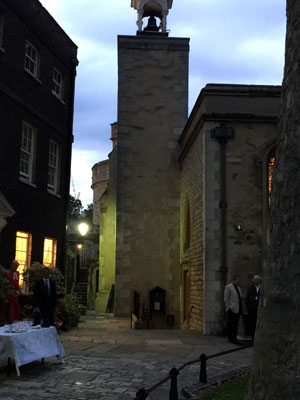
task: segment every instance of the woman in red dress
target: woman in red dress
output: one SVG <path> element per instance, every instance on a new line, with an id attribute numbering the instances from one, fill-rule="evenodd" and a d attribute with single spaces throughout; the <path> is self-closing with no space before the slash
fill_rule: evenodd
<path id="1" fill-rule="evenodd" d="M 19 290 L 19 273 L 17 270 L 19 263 L 15 260 L 13 260 L 10 268 L 8 271 L 8 279 L 14 287 L 15 291 L 14 295 L 9 298 L 8 303 L 8 321 L 11 323 L 20 320 L 20 308 L 18 298 Z"/>

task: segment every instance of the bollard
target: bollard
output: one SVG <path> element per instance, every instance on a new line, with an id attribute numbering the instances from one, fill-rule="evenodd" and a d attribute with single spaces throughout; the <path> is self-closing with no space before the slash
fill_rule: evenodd
<path id="1" fill-rule="evenodd" d="M 207 377 L 206 364 L 207 358 L 205 354 L 201 354 L 200 359 L 200 369 L 199 382 L 202 383 L 207 383 Z"/>
<path id="2" fill-rule="evenodd" d="M 176 368 L 172 368 L 169 373 L 169 374 L 171 378 L 171 383 L 169 395 L 169 400 L 178 400 L 178 396 L 177 381 L 177 377 L 179 374 L 178 370 Z"/>

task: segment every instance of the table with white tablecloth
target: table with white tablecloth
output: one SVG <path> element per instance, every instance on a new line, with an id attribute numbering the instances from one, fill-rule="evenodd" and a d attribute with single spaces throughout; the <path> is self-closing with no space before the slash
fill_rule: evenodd
<path id="1" fill-rule="evenodd" d="M 52 356 L 58 356 L 58 357 L 62 363 L 65 353 L 62 344 L 55 327 L 51 326 L 52 327 L 37 329 L 33 327 L 28 328 L 25 332 L 20 332 L 12 333 L 7 331 L 7 327 L 0 327 L 0 357 L 5 357 L 9 359 L 13 358 L 15 362 L 15 365 L 18 376 L 20 376 L 19 367 L 30 362 Z"/>

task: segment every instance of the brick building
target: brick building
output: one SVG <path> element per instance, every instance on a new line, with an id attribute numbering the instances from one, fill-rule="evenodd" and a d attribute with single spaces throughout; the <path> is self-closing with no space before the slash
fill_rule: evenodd
<path id="1" fill-rule="evenodd" d="M 63 268 L 67 205 L 68 203 L 73 122 L 74 88 L 77 62 L 77 47 L 55 21 L 38 0 L 0 0 L 0 191 L 0 263 L 8 267 L 12 259 L 17 259 L 21 265 L 20 271 L 34 261 L 38 261 L 50 266 L 57 266 Z"/>

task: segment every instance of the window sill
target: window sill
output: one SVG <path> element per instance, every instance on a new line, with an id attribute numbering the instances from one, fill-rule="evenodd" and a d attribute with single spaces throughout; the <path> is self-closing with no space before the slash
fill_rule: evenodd
<path id="1" fill-rule="evenodd" d="M 42 84 L 41 80 L 35 75 L 30 72 L 30 71 L 25 68 L 24 67 L 25 72 L 29 75 L 34 79 L 38 82 L 36 83 Z"/>
<path id="2" fill-rule="evenodd" d="M 61 199 L 61 195 L 60 195 L 57 193 L 48 188 L 47 187 L 47 192 L 52 195 L 60 199 Z"/>
<path id="3" fill-rule="evenodd" d="M 19 181 L 25 184 L 34 188 L 38 187 L 37 186 L 24 178 L 20 177 L 19 176 Z"/>
<path id="4" fill-rule="evenodd" d="M 64 105 L 65 105 L 65 103 L 61 97 L 54 91 L 52 89 L 52 95 Z"/>

